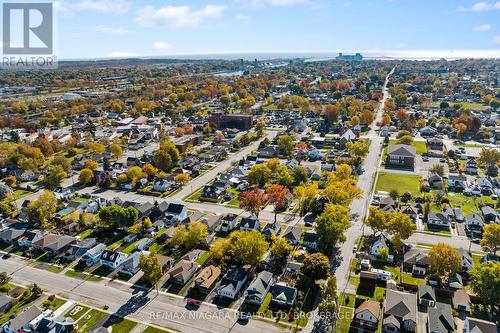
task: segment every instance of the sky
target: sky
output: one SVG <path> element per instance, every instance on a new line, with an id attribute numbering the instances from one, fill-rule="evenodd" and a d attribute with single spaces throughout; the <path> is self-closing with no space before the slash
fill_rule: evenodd
<path id="1" fill-rule="evenodd" d="M 494 54 L 500 57 L 500 1 L 438 0 L 172 0 L 53 0 L 56 11 L 56 53 L 59 59 L 174 55 L 193 54 L 212 54 L 250 52 L 317 52 L 350 51 L 405 52 L 417 50 L 436 50 L 448 52 L 452 50 L 482 50 L 477 54 Z"/>

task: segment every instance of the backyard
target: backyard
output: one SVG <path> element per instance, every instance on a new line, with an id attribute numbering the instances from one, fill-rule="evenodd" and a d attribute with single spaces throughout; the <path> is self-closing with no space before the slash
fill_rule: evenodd
<path id="1" fill-rule="evenodd" d="M 395 189 L 400 195 L 406 192 L 411 193 L 413 197 L 420 195 L 420 176 L 416 175 L 412 175 L 395 173 L 384 172 L 380 172 L 379 171 L 375 188 L 375 192 L 382 191 L 386 192 L 390 192 Z"/>

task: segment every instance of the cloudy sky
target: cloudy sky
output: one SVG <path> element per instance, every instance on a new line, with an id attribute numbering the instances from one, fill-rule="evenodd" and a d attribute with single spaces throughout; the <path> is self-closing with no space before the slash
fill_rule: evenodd
<path id="1" fill-rule="evenodd" d="M 60 58 L 82 58 L 212 53 L 301 51 L 314 52 L 343 50 L 347 51 L 428 50 L 500 50 L 500 1 L 432 0 L 187 0 L 55 0 L 57 23 L 57 54 Z"/>

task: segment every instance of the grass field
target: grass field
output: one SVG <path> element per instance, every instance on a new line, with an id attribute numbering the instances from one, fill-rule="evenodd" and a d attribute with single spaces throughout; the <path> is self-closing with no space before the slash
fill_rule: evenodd
<path id="1" fill-rule="evenodd" d="M 166 333 L 170 331 L 160 329 L 155 327 L 149 326 L 142 332 L 145 333 Z"/>
<path id="2" fill-rule="evenodd" d="M 205 251 L 196 261 L 196 263 L 202 266 L 212 257 L 212 253 L 209 251 Z"/>
<path id="3" fill-rule="evenodd" d="M 55 297 L 52 301 L 46 301 L 47 303 L 44 302 L 43 304 L 46 305 L 46 308 L 54 311 L 55 310 L 62 306 L 62 305 L 66 303 L 66 300 L 64 300 L 60 298 Z"/>
<path id="4" fill-rule="evenodd" d="M 406 192 L 412 193 L 412 196 L 418 196 L 420 193 L 419 188 L 420 176 L 385 172 L 379 172 L 375 188 L 375 192 L 380 191 L 390 192 L 392 190 L 396 190 L 400 195 Z"/>
<path id="5" fill-rule="evenodd" d="M 415 141 L 411 144 L 416 148 L 416 152 L 418 155 L 422 155 L 422 154 L 427 152 L 427 146 L 425 141 Z M 390 140 L 390 144 L 396 144 L 396 140 Z M 387 152 L 387 148 L 388 147 L 384 148 L 384 156 L 385 156 Z"/>
<path id="6" fill-rule="evenodd" d="M 450 105 L 459 104 L 463 106 L 464 108 L 469 109 L 473 109 L 482 110 L 487 109 L 490 107 L 481 103 L 473 102 L 448 102 Z M 431 106 L 435 107 L 439 107 L 441 101 L 435 101 L 431 103 Z"/>
<path id="7" fill-rule="evenodd" d="M 131 332 L 133 329 L 137 324 L 136 322 L 126 319 L 120 319 L 118 322 L 113 325 L 112 326 L 112 331 L 115 332 Z"/>
<path id="8" fill-rule="evenodd" d="M 89 308 L 85 306 L 77 304 L 70 310 L 65 314 L 66 317 L 70 317 L 76 321 L 82 317 L 83 315 L 89 311 Z M 79 310 L 77 309 L 78 307 L 79 309 Z"/>
<path id="9" fill-rule="evenodd" d="M 100 321 L 106 317 L 107 315 L 106 313 L 95 309 L 92 309 L 88 314 L 81 318 L 78 322 L 78 328 L 77 332 L 80 333 L 85 333 L 90 331 L 94 325 L 95 325 Z"/>

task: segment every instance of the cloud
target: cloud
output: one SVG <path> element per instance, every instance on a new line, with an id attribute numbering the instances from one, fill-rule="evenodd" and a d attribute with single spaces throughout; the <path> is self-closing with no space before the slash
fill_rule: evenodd
<path id="1" fill-rule="evenodd" d="M 484 24 L 477 26 L 473 27 L 472 31 L 479 32 L 490 31 L 491 29 L 491 25 L 489 24 Z"/>
<path id="2" fill-rule="evenodd" d="M 160 26 L 185 27 L 197 27 L 204 21 L 208 19 L 219 18 L 227 8 L 227 6 L 219 5 L 207 5 L 201 9 L 195 10 L 190 6 L 167 6 L 158 9 L 150 5 L 148 5 L 141 9 L 134 21 L 143 27 Z"/>
<path id="3" fill-rule="evenodd" d="M 500 9 L 500 1 L 493 2 L 491 3 L 482 1 L 477 3 L 470 7 L 465 7 L 461 6 L 459 7 L 459 11 L 465 12 L 467 11 L 480 12 L 498 9 Z"/>
<path id="4" fill-rule="evenodd" d="M 102 12 L 109 12 L 121 14 L 129 11 L 131 7 L 131 2 L 123 0 L 85 0 L 76 5 L 82 10 L 92 10 Z"/>
<path id="5" fill-rule="evenodd" d="M 100 26 L 95 26 L 94 29 L 97 32 L 105 34 L 114 35 L 124 35 L 129 33 L 130 31 L 124 28 L 118 27 L 114 27 L 103 25 L 98 25 Z"/>
<path id="6" fill-rule="evenodd" d="M 76 12 L 85 11 L 94 11 L 106 13 L 112 13 L 123 14 L 127 12 L 131 9 L 132 3 L 128 1 L 124 0 L 85 0 L 75 3 L 69 3 L 65 0 L 54 0 L 54 8 L 59 12 L 65 14 L 71 15 Z"/>
<path id="7" fill-rule="evenodd" d="M 107 55 L 107 57 L 120 58 L 133 57 L 137 57 L 138 55 L 137 53 L 125 51 L 113 51 Z"/>
<path id="8" fill-rule="evenodd" d="M 283 6 L 306 5 L 314 5 L 313 0 L 235 0 L 235 3 L 239 4 L 244 7 L 250 7 L 254 9 L 259 9 L 263 8 L 267 6 Z"/>
<path id="9" fill-rule="evenodd" d="M 237 14 L 235 18 L 239 21 L 248 22 L 250 18 L 250 16 L 242 14 Z"/>
<path id="10" fill-rule="evenodd" d="M 498 36 L 494 37 L 493 42 L 496 44 L 500 44 L 500 35 L 496 35 Z"/>
<path id="11" fill-rule="evenodd" d="M 160 41 L 159 41 L 152 43 L 152 50 L 155 52 L 164 52 L 172 50 L 173 46 L 168 43 Z"/>

